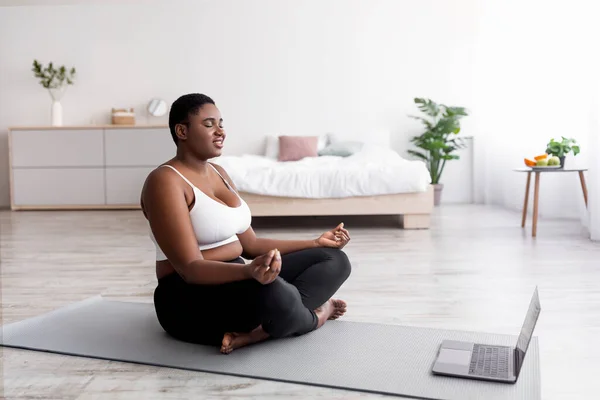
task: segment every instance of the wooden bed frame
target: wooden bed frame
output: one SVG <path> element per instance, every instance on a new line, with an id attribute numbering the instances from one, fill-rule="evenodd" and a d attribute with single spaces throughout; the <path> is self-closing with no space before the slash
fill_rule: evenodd
<path id="1" fill-rule="evenodd" d="M 309 216 L 348 215 L 398 215 L 400 226 L 405 229 L 428 229 L 430 225 L 430 218 L 433 208 L 433 188 L 430 184 L 426 192 L 342 198 L 315 199 L 268 196 L 240 192 L 241 197 L 247 202 L 253 217 L 270 216 Z M 139 204 L 99 205 L 53 205 L 17 206 L 13 204 L 11 208 L 15 211 L 20 210 L 123 210 L 141 209 Z"/>
<path id="2" fill-rule="evenodd" d="M 338 215 L 399 215 L 401 226 L 405 229 L 428 229 L 430 225 L 430 218 L 434 205 L 434 193 L 433 186 L 429 185 L 427 192 L 408 193 L 372 196 L 326 199 L 295 198 L 257 195 L 243 192 L 239 194 L 247 202 L 253 216 L 315 216 Z"/>

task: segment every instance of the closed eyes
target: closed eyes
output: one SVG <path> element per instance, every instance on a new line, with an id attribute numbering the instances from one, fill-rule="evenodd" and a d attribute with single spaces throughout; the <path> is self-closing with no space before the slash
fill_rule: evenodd
<path id="1" fill-rule="evenodd" d="M 208 118 L 204 120 L 204 125 L 207 127 L 213 127 L 215 120 L 214 118 Z M 223 119 L 220 119 L 219 123 L 219 127 L 222 128 L 223 128 Z"/>

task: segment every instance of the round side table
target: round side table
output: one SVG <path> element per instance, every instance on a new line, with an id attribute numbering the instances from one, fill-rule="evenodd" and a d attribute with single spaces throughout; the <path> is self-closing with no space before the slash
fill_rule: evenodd
<path id="1" fill-rule="evenodd" d="M 538 206 L 540 173 L 563 173 L 576 172 L 578 173 L 582 189 L 586 208 L 588 203 L 588 196 L 584 173 L 582 173 L 588 169 L 574 168 L 546 168 L 544 167 L 538 168 L 532 167 L 534 168 L 520 168 L 513 170 L 519 172 L 526 172 L 527 176 L 526 187 L 521 226 L 524 228 L 526 223 L 528 201 L 530 188 L 531 174 L 535 173 L 534 195 L 533 204 L 532 231 L 532 236 L 536 238 L 537 232 Z"/>

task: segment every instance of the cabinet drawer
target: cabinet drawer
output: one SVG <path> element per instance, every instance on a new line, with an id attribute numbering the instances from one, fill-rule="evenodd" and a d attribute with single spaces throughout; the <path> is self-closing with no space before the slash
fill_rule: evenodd
<path id="1" fill-rule="evenodd" d="M 18 206 L 94 205 L 105 205 L 104 182 L 104 170 L 100 168 L 65 168 L 61 169 L 49 168 L 29 168 L 23 169 L 13 168 L 13 188 L 14 204 Z"/>
<path id="2" fill-rule="evenodd" d="M 130 166 L 150 166 L 155 167 L 174 157 L 176 153 L 176 147 L 167 128 L 151 128 L 145 129 L 141 128 L 139 129 L 115 129 L 105 130 L 106 161 L 106 165 L 115 167 Z"/>
<path id="3" fill-rule="evenodd" d="M 103 133 L 102 129 L 95 130 L 66 130 L 12 131 L 11 136 L 12 167 L 99 167 L 104 165 Z"/>
<path id="4" fill-rule="evenodd" d="M 107 204 L 114 205 L 136 205 L 140 204 L 141 192 L 145 181 L 147 177 L 155 167 L 134 167 L 120 168 L 106 167 L 106 194 Z"/>

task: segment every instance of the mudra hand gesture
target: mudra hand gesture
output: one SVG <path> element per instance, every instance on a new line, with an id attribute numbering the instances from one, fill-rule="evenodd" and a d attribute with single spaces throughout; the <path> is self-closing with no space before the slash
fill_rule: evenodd
<path id="1" fill-rule="evenodd" d="M 328 247 L 341 249 L 349 242 L 350 238 L 349 232 L 344 228 L 344 223 L 342 222 L 335 228 L 322 234 L 316 241 L 317 244 L 322 247 Z"/>
<path id="2" fill-rule="evenodd" d="M 265 254 L 255 258 L 251 263 L 246 265 L 246 274 L 250 277 L 255 279 L 262 284 L 268 284 L 274 281 L 278 276 L 280 272 L 282 263 L 281 260 L 281 255 L 278 249 L 274 249 Z"/>

